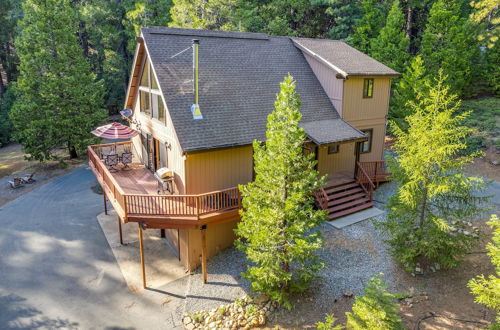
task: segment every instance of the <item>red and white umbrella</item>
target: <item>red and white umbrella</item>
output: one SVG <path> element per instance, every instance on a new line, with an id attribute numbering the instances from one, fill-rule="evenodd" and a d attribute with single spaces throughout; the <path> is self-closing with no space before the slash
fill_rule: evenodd
<path id="1" fill-rule="evenodd" d="M 90 132 L 95 136 L 107 139 L 128 139 L 136 136 L 139 132 L 127 126 L 117 122 L 113 122 L 113 123 L 101 126 Z"/>

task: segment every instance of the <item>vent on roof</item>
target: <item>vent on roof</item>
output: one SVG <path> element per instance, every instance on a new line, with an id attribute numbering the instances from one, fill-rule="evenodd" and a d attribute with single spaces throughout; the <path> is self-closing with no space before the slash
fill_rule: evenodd
<path id="1" fill-rule="evenodd" d="M 194 119 L 203 119 L 203 117 L 199 105 L 199 62 L 198 58 L 199 54 L 198 50 L 199 44 L 199 40 L 193 39 L 193 81 L 194 103 L 191 107 L 191 111 Z"/>

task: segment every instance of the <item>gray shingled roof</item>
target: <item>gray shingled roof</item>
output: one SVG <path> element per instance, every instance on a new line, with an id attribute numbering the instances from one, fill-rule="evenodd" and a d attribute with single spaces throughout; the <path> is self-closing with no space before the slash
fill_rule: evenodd
<path id="1" fill-rule="evenodd" d="M 256 33 L 227 32 L 149 27 L 141 30 L 150 59 L 155 71 L 180 143 L 184 151 L 250 144 L 254 139 L 265 140 L 265 135 L 267 116 L 274 108 L 275 97 L 279 90 L 279 84 L 289 72 L 297 82 L 297 91 L 301 98 L 302 104 L 301 110 L 303 123 L 337 119 L 339 116 L 301 52 L 289 37 L 274 37 Z M 200 39 L 199 53 L 200 69 L 199 79 L 200 87 L 199 103 L 203 116 L 202 120 L 193 120 L 190 108 L 193 102 L 192 79 L 192 53 L 190 49 L 193 38 Z M 334 136 L 338 132 L 331 132 Z"/>
<path id="2" fill-rule="evenodd" d="M 324 120 L 302 123 L 301 126 L 312 140 L 317 144 L 325 144 L 345 141 L 365 138 L 366 135 L 346 122 L 340 119 L 332 119 L 328 120 Z"/>
<path id="3" fill-rule="evenodd" d="M 354 75 L 399 75 L 399 73 L 341 41 L 337 40 L 311 39 L 307 38 L 292 38 L 299 48 L 305 49 L 313 53 L 342 71 L 341 74 Z"/>

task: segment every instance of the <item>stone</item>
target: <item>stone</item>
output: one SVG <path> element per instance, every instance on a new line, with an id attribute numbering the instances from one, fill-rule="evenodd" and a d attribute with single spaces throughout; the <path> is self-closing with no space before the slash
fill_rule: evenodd
<path id="1" fill-rule="evenodd" d="M 347 298 L 353 297 L 354 293 L 350 290 L 346 291 L 345 291 L 343 295 L 345 296 L 343 297 L 349 297 Z"/>
<path id="2" fill-rule="evenodd" d="M 470 234 L 470 232 L 468 231 L 463 231 L 463 234 L 467 236 L 471 235 Z"/>
<path id="3" fill-rule="evenodd" d="M 436 272 L 436 269 L 432 266 L 430 266 L 430 268 L 432 272 Z"/>
<path id="4" fill-rule="evenodd" d="M 212 322 L 207 326 L 211 329 L 216 328 L 217 324 L 214 322 Z"/>
<path id="5" fill-rule="evenodd" d="M 183 324 L 188 324 L 192 322 L 192 320 L 189 316 L 185 316 L 187 317 L 184 317 L 183 322 Z"/>
<path id="6" fill-rule="evenodd" d="M 269 297 L 268 296 L 264 294 L 260 294 L 253 298 L 253 302 L 258 305 L 266 303 L 269 301 Z"/>
<path id="7" fill-rule="evenodd" d="M 266 318 L 262 315 L 261 314 L 258 318 L 258 325 L 262 326 L 266 324 Z"/>
<path id="8" fill-rule="evenodd" d="M 498 166 L 500 163 L 500 161 L 496 160 L 492 160 L 490 163 L 495 166 Z"/>
<path id="9" fill-rule="evenodd" d="M 190 323 L 186 325 L 185 324 L 185 328 L 188 330 L 192 330 L 195 329 L 195 325 L 191 323 Z"/>

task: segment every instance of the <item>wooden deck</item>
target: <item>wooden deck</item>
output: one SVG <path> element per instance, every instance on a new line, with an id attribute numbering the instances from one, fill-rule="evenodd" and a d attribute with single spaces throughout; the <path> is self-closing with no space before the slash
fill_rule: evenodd
<path id="1" fill-rule="evenodd" d="M 239 210 L 241 206 L 239 191 L 237 187 L 195 195 L 172 195 L 158 194 L 157 187 L 157 181 L 153 174 L 140 163 L 133 163 L 128 170 L 118 167 L 118 171 L 110 171 L 102 161 L 101 154 L 104 148 L 109 148 L 112 144 L 89 146 L 89 164 L 104 192 L 121 219 L 125 222 L 133 221 L 141 223 L 144 228 L 175 229 L 198 229 L 209 224 L 215 224 L 233 220 L 239 217 Z M 117 144 L 117 149 L 124 148 L 131 148 L 130 142 L 122 142 Z"/>

